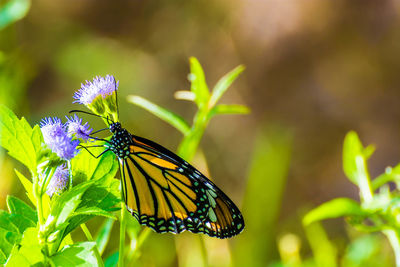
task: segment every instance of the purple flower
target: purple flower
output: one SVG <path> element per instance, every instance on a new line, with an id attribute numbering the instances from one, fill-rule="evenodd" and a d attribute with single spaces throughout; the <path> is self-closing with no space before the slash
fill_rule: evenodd
<path id="1" fill-rule="evenodd" d="M 49 117 L 42 120 L 40 125 L 44 140 L 51 150 L 55 153 L 61 158 L 65 160 L 69 160 L 75 156 L 78 151 L 76 148 L 80 142 L 77 140 L 72 140 L 72 137 L 67 134 L 65 125 L 62 124 L 61 119 L 54 117 L 53 118 Z"/>
<path id="2" fill-rule="evenodd" d="M 119 82 L 115 80 L 115 79 L 112 75 L 108 75 L 105 77 L 97 76 L 91 81 L 86 81 L 86 84 L 81 84 L 81 88 L 74 94 L 75 102 L 86 105 L 91 104 L 95 98 L 97 98 L 100 94 L 104 98 L 109 95 L 113 94 L 118 88 Z"/>
<path id="3" fill-rule="evenodd" d="M 69 178 L 69 172 L 64 163 L 63 165 L 59 166 L 58 166 L 53 175 L 50 179 L 51 179 L 47 187 L 47 189 L 46 193 L 51 197 L 55 194 L 59 195 L 61 193 L 66 189 L 68 184 Z"/>
<path id="4" fill-rule="evenodd" d="M 69 118 L 70 117 L 65 117 L 67 118 L 67 122 L 66 124 L 68 128 L 68 134 L 71 136 L 75 135 L 78 138 L 80 138 L 86 141 L 89 139 L 89 135 L 94 130 L 88 127 L 90 127 L 88 123 L 82 124 L 82 120 L 83 119 L 79 118 L 75 113 L 74 116 Z"/>

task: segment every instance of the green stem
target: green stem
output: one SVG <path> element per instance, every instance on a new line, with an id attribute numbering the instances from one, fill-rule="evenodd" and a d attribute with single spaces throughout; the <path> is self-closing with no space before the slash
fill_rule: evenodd
<path id="1" fill-rule="evenodd" d="M 365 159 L 361 156 L 357 156 L 356 159 L 356 163 L 359 180 L 358 181 L 360 190 L 360 194 L 363 200 L 367 203 L 371 202 L 373 198 L 373 192 L 371 186 L 370 178 Z"/>
<path id="2" fill-rule="evenodd" d="M 393 229 L 385 229 L 387 230 L 383 230 L 383 232 L 387 237 L 393 249 L 395 257 L 396 265 L 396 267 L 400 267 L 400 241 L 398 233 Z"/>
<path id="3" fill-rule="evenodd" d="M 90 232 L 85 223 L 82 223 L 80 226 L 86 237 L 88 241 L 94 241 L 93 237 Z"/>
<path id="4" fill-rule="evenodd" d="M 124 255 L 125 241 L 126 223 L 126 209 L 125 204 L 122 200 L 121 202 L 121 210 L 120 229 L 120 233 L 119 252 L 119 256 L 118 265 L 119 267 L 123 267 L 124 265 Z"/>
<path id="5" fill-rule="evenodd" d="M 80 226 L 85 235 L 88 240 L 88 241 L 92 242 L 94 241 L 93 237 L 90 232 L 85 223 L 82 223 Z M 94 248 L 96 249 L 94 250 L 97 255 L 98 258 L 101 258 L 101 255 L 97 246 L 97 243 Z"/>

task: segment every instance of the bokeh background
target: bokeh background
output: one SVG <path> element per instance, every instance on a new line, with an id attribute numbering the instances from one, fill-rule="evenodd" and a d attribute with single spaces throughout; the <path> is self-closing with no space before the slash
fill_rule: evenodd
<path id="1" fill-rule="evenodd" d="M 190 121 L 195 111 L 194 104 L 173 98 L 174 91 L 190 89 L 188 57 L 197 56 L 205 71 L 210 89 L 221 76 L 242 63 L 247 68 L 223 98 L 222 102 L 248 105 L 252 111 L 250 115 L 220 116 L 212 120 L 201 143 L 201 150 L 206 159 L 210 176 L 241 207 L 248 226 L 241 235 L 228 241 L 205 238 L 209 266 L 290 266 L 298 264 L 313 266 L 321 263 L 313 253 L 316 246 L 326 246 L 335 260 L 325 263 L 349 266 L 373 266 L 377 263 L 389 266 L 394 264 L 392 252 L 384 237 L 377 235 L 367 236 L 356 232 L 341 219 L 328 221 L 311 229 L 304 229 L 300 220 L 308 210 L 335 197 L 358 198 L 357 188 L 346 179 L 342 170 L 342 143 L 347 130 L 357 130 L 364 144 L 374 143 L 378 148 L 370 161 L 370 170 L 373 177 L 399 162 L 400 119 L 400 0 L 319 1 L 315 0 L 219 0 L 123 1 L 88 0 L 74 1 L 48 0 L 0 1 L 0 75 L 0 102 L 14 110 L 18 116 L 25 116 L 31 124 L 37 124 L 45 116 L 64 116 L 69 110 L 79 108 L 72 103 L 72 96 L 81 83 L 98 75 L 112 74 L 119 80 L 121 119 L 126 128 L 137 134 L 153 140 L 174 151 L 182 136 L 172 127 L 145 111 L 127 102 L 126 97 L 132 94 L 144 97 L 183 116 Z M 151 235 L 144 245 L 138 260 L 138 266 L 190 266 L 205 264 L 190 250 L 197 245 L 184 233 L 175 243 L 173 235 Z M 6 194 L 25 195 L 12 169 L 21 167 L 1 150 L 0 163 L 0 205 L 4 208 Z M 4 9 L 11 2 L 28 5 L 26 16 L 6 26 Z M 103 127 L 102 122 L 88 117 L 93 128 Z M 106 254 L 116 249 L 116 244 L 111 242 Z M 88 224 L 95 229 L 98 220 Z M 362 259 L 358 251 L 367 255 Z"/>

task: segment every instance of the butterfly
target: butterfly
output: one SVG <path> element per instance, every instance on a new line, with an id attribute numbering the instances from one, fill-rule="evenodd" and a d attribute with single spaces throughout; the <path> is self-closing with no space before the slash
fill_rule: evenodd
<path id="1" fill-rule="evenodd" d="M 106 144 L 107 149 L 103 152 L 111 151 L 116 155 L 121 165 L 121 180 L 124 200 L 128 211 L 137 219 L 140 224 L 148 226 L 158 233 L 180 233 L 186 230 L 195 233 L 203 233 L 212 237 L 223 238 L 228 238 L 238 234 L 244 229 L 244 218 L 237 207 L 224 192 L 200 172 L 186 161 L 167 149 L 152 141 L 132 134 L 122 127 L 120 122 L 113 122 L 108 126 L 113 136 Z"/>

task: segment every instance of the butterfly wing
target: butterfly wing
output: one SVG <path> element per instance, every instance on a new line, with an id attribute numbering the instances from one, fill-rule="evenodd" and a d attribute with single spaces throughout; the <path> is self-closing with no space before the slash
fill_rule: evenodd
<path id="1" fill-rule="evenodd" d="M 186 230 L 196 233 L 204 233 L 212 237 L 225 238 L 239 234 L 244 229 L 244 220 L 238 208 L 220 189 L 191 165 L 167 149 L 151 141 L 141 137 L 133 136 L 133 143 L 130 147 L 130 155 L 124 159 L 120 159 L 122 166 L 122 181 L 125 201 L 127 208 L 140 223 L 146 225 L 159 233 L 169 232 L 178 233 Z"/>

